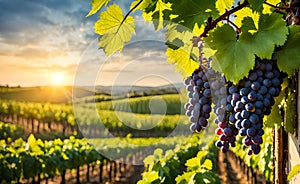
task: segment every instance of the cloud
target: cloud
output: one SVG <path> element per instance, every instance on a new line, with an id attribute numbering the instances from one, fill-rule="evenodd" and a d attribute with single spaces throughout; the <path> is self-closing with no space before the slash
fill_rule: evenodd
<path id="1" fill-rule="evenodd" d="M 173 68 L 166 64 L 164 38 L 164 30 L 154 32 L 153 25 L 145 25 L 143 20 L 139 17 L 139 13 L 132 14 L 138 20 L 136 23 L 136 35 L 133 35 L 132 41 L 124 46 L 123 52 L 110 57 L 106 57 L 103 51 L 98 49 L 97 40 L 98 35 L 94 34 L 93 25 L 98 19 L 98 14 L 87 18 L 85 17 L 90 8 L 89 0 L 0 0 L 0 60 L 1 66 L 0 83 L 8 83 L 25 85 L 42 84 L 49 78 L 49 74 L 56 72 L 65 72 L 70 78 L 73 77 L 78 65 L 79 65 L 79 73 L 77 78 L 87 79 L 87 83 L 96 80 L 96 76 L 102 64 L 106 62 L 108 65 L 101 71 L 106 74 L 100 80 L 110 84 L 118 71 L 123 70 L 120 67 L 124 66 L 130 62 L 138 61 L 138 63 L 123 71 L 124 75 L 133 78 L 142 75 L 145 68 L 150 70 L 168 74 L 171 78 L 170 70 Z M 132 1 L 122 1 L 112 0 L 110 4 L 115 3 L 120 4 L 125 14 Z M 153 62 L 153 57 L 159 57 L 164 58 Z M 80 65 L 85 62 L 87 65 Z"/>

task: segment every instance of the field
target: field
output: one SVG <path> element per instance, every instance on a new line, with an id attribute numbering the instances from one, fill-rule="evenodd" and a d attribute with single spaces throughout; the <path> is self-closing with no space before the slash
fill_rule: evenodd
<path id="1" fill-rule="evenodd" d="M 25 182 L 38 182 L 83 183 L 91 181 L 98 183 L 120 183 L 125 182 L 143 183 L 143 181 L 160 180 L 157 176 L 164 176 L 167 183 L 174 181 L 180 183 L 185 181 L 192 174 L 209 174 L 209 180 L 214 182 L 226 181 L 232 177 L 238 166 L 232 162 L 238 158 L 232 157 L 230 161 L 216 167 L 211 168 L 205 165 L 211 163 L 215 166 L 217 159 L 224 159 L 219 153 L 215 146 L 213 137 L 215 125 L 210 121 L 211 126 L 205 134 L 190 134 L 188 117 L 183 114 L 183 100 L 187 98 L 180 94 L 162 94 L 157 90 L 158 95 L 152 96 L 137 96 L 126 98 L 125 95 L 111 96 L 100 94 L 93 96 L 84 92 L 82 98 L 78 98 L 71 104 L 67 98 L 65 102 L 57 100 L 62 98 L 53 98 L 57 103 L 36 97 L 28 101 L 29 97 L 36 95 L 38 88 L 26 89 L 2 89 L 2 93 L 7 95 L 6 98 L 1 98 L 0 117 L 5 123 L 0 123 L 0 135 L 2 148 L 1 153 L 1 160 L 0 172 L 5 173 L 0 180 L 10 182 L 14 181 Z M 224 176 L 220 174 L 221 170 L 233 166 L 233 172 Z M 202 160 L 198 167 L 202 168 L 201 172 L 194 166 L 189 165 L 198 159 Z M 243 156 L 244 152 L 237 150 L 233 150 L 238 155 Z M 250 171 L 254 173 L 249 167 L 244 167 L 245 173 Z M 18 100 L 10 100 L 15 97 L 19 96 Z M 147 170 L 141 175 L 143 167 Z M 241 161 L 250 159 L 241 157 Z M 52 165 L 57 161 L 61 165 Z M 27 164 L 36 166 L 27 168 Z M 13 169 L 10 164 L 16 165 Z M 186 166 L 189 172 L 184 171 Z M 241 182 L 242 178 L 235 180 Z M 48 95 L 44 90 L 43 95 Z M 18 156 L 13 156 L 14 151 Z M 211 121 L 216 117 L 212 116 Z M 76 162 L 67 161 L 70 159 Z M 130 171 L 125 175 L 126 170 Z M 168 170 L 172 170 L 171 174 Z"/>

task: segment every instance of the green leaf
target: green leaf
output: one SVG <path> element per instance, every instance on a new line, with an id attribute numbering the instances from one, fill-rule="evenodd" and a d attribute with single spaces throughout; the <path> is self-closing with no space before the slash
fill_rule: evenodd
<path id="1" fill-rule="evenodd" d="M 221 14 L 225 13 L 226 10 L 228 10 L 233 6 L 234 0 L 217 0 L 216 3 L 216 8 L 219 12 Z"/>
<path id="2" fill-rule="evenodd" d="M 217 50 L 215 54 L 216 58 L 212 62 L 212 67 L 217 71 L 224 73 L 226 79 L 236 83 L 245 76 L 247 76 L 249 71 L 252 69 L 255 63 L 255 57 L 253 52 L 253 48 L 249 44 L 247 41 L 241 40 L 236 41 L 236 32 L 230 25 L 226 24 L 216 28 L 214 32 L 209 35 L 205 40 L 209 47 L 215 50 Z"/>
<path id="3" fill-rule="evenodd" d="M 295 176 L 300 173 L 300 164 L 293 166 L 289 174 L 288 175 L 288 180 L 290 180 Z"/>
<path id="4" fill-rule="evenodd" d="M 185 165 L 190 169 L 188 170 L 192 170 L 195 171 L 199 170 L 201 166 L 200 163 L 201 159 L 197 157 L 193 157 L 195 158 L 192 158 L 186 161 Z"/>
<path id="5" fill-rule="evenodd" d="M 204 163 L 203 162 L 202 167 L 206 168 L 208 170 L 212 170 L 213 166 L 213 164 L 211 160 L 210 159 L 206 159 Z"/>
<path id="6" fill-rule="evenodd" d="M 130 7 L 130 9 L 134 9 L 132 8 L 137 5 L 139 2 L 140 4 L 132 11 L 135 12 L 137 10 L 144 10 L 149 7 L 154 3 L 152 0 L 142 0 L 142 2 L 140 3 L 141 0 L 137 0 L 133 2 L 132 3 Z"/>
<path id="7" fill-rule="evenodd" d="M 184 48 L 181 48 L 174 50 L 170 48 L 167 49 L 166 53 L 168 56 L 168 63 L 171 64 L 175 64 L 175 71 L 178 71 L 181 75 L 183 77 L 191 76 L 195 69 L 199 67 L 199 63 L 197 62 L 196 61 L 196 57 L 193 57 L 191 52 L 195 52 L 193 51 L 198 48 L 191 48 L 190 52 L 189 50 L 188 52 L 185 46 Z"/>
<path id="8" fill-rule="evenodd" d="M 153 162 L 154 162 L 154 160 L 153 155 L 150 155 L 146 157 L 143 161 L 145 166 L 147 167 L 148 166 Z"/>
<path id="9" fill-rule="evenodd" d="M 252 18 L 257 29 L 258 25 L 260 14 L 256 12 L 254 12 L 248 7 L 246 7 L 236 12 L 235 13 L 235 24 L 239 27 L 243 26 L 242 25 L 242 22 L 245 17 L 249 17 Z"/>
<path id="10" fill-rule="evenodd" d="M 178 15 L 176 18 L 172 19 L 172 22 L 180 23 L 182 25 L 193 31 L 194 25 L 197 23 L 200 28 L 202 26 L 201 25 L 205 24 L 205 20 L 206 20 L 211 16 L 214 18 L 218 16 L 217 10 L 216 9 L 215 0 L 209 0 L 211 1 L 205 0 L 186 0 L 182 1 L 177 1 L 177 2 L 173 4 L 172 9 L 173 9 L 172 14 L 177 15 Z"/>
<path id="11" fill-rule="evenodd" d="M 273 10 L 276 9 L 268 5 L 264 4 L 263 5 L 263 9 L 262 13 L 265 14 L 269 14 L 273 13 Z M 275 6 L 281 2 L 281 0 L 268 0 L 267 2 Z"/>
<path id="12" fill-rule="evenodd" d="M 299 68 L 300 66 L 300 54 L 299 56 L 300 50 L 300 27 L 295 25 L 289 27 L 290 34 L 289 35 L 287 41 L 280 51 L 275 52 L 274 57 L 277 61 L 278 66 L 281 71 L 286 72 L 290 76 L 294 75 L 295 70 Z"/>
<path id="13" fill-rule="evenodd" d="M 175 180 L 176 182 L 176 184 L 188 184 L 191 178 L 195 176 L 193 175 L 196 173 L 191 172 L 187 172 L 181 175 L 178 175 Z"/>
<path id="14" fill-rule="evenodd" d="M 148 172 L 143 173 L 143 180 L 140 180 L 140 182 L 138 184 L 141 182 L 141 184 L 144 183 L 149 183 L 149 184 L 153 182 L 155 182 L 160 179 L 159 178 L 158 172 L 154 171 L 150 171 Z M 142 182 L 145 181 L 147 182 Z"/>
<path id="15" fill-rule="evenodd" d="M 285 42 L 288 31 L 285 21 L 281 18 L 281 15 L 274 13 L 275 14 L 267 15 L 262 15 L 260 16 L 258 26 L 256 30 L 255 25 L 253 18 L 246 17 L 243 21 L 243 26 L 241 27 L 243 34 L 241 35 L 241 39 L 245 37 L 249 40 L 249 44 L 250 44 L 255 54 L 259 57 L 263 59 L 271 59 L 274 51 L 275 46 L 283 45 Z"/>
<path id="16" fill-rule="evenodd" d="M 86 17 L 90 16 L 98 12 L 102 7 L 107 5 L 110 0 L 92 0 L 90 3 L 92 7 L 92 8 Z"/>
<path id="17" fill-rule="evenodd" d="M 169 25 L 166 34 L 166 39 L 169 47 L 166 52 L 168 56 L 168 63 L 171 64 L 175 64 L 175 70 L 177 71 L 184 77 L 190 76 L 194 71 L 195 69 L 199 67 L 199 63 L 197 62 L 199 55 L 199 51 L 197 47 L 194 47 L 191 40 L 196 34 L 192 32 L 185 27 L 177 24 L 172 24 L 174 25 Z"/>
<path id="18" fill-rule="evenodd" d="M 253 11 L 257 12 L 261 12 L 263 9 L 263 5 L 265 0 L 248 0 L 250 7 Z"/>
<path id="19" fill-rule="evenodd" d="M 135 25 L 134 18 L 130 16 L 128 16 L 124 22 L 122 22 L 124 18 L 123 12 L 119 6 L 114 4 L 108 7 L 106 12 L 103 12 L 99 14 L 100 19 L 96 22 L 95 27 L 95 32 L 101 35 L 99 39 L 99 47 L 104 49 L 106 55 L 110 55 L 114 53 L 119 50 L 120 51 L 122 50 L 123 46 L 123 44 L 129 42 L 132 36 L 132 33 L 135 33 Z"/>
<path id="20" fill-rule="evenodd" d="M 295 133 L 296 129 L 297 115 L 296 108 L 297 106 L 296 101 L 296 97 L 295 93 L 290 93 L 287 97 L 286 102 L 285 109 L 284 107 L 286 117 L 285 118 L 285 130 L 290 133 L 293 134 Z"/>
<path id="21" fill-rule="evenodd" d="M 145 8 L 145 11 L 143 12 L 143 16 L 146 21 L 151 22 L 154 24 L 155 30 L 158 30 L 163 28 L 164 27 L 163 23 L 165 20 L 169 20 L 169 14 L 168 12 L 173 9 L 171 8 L 172 4 L 169 2 L 166 3 L 162 0 L 155 0 L 157 1 L 149 2 L 151 1 L 146 1 L 145 4 L 141 4 L 140 6 L 143 6 L 139 8 Z M 146 7 L 147 6 L 149 7 Z"/>

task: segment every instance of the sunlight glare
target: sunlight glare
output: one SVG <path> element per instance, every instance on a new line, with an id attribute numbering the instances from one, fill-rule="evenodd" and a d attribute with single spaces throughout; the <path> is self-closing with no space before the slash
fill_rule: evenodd
<path id="1" fill-rule="evenodd" d="M 52 78 L 54 83 L 57 84 L 61 84 L 63 79 L 63 76 L 60 74 L 53 74 L 53 78 Z"/>

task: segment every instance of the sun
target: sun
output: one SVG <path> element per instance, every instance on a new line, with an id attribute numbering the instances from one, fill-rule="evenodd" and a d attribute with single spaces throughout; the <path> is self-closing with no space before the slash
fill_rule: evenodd
<path id="1" fill-rule="evenodd" d="M 52 78 L 53 82 L 57 85 L 61 84 L 63 80 L 63 78 L 62 74 L 53 74 Z"/>

